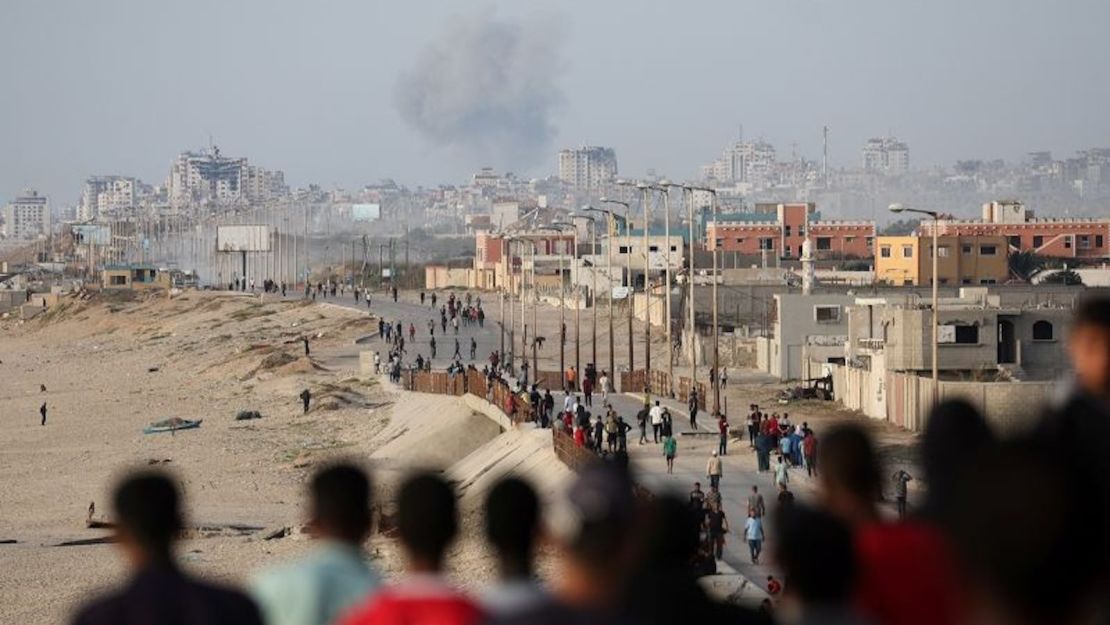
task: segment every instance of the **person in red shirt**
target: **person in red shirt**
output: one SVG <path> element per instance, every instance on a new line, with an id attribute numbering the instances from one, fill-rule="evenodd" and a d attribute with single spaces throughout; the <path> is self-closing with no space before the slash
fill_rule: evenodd
<path id="1" fill-rule="evenodd" d="M 421 473 L 407 479 L 400 489 L 398 500 L 398 526 L 400 542 L 405 558 L 406 576 L 400 581 L 379 591 L 366 603 L 354 609 L 340 621 L 340 625 L 477 625 L 485 616 L 477 604 L 448 584 L 443 577 L 445 552 L 457 534 L 458 520 L 455 494 L 448 483 L 434 474 Z"/>
<path id="2" fill-rule="evenodd" d="M 772 575 L 768 575 L 767 582 L 767 592 L 772 598 L 776 598 L 782 590 L 782 584 Z"/>
<path id="3" fill-rule="evenodd" d="M 886 625 L 952 625 L 963 621 L 958 571 L 947 542 L 936 527 L 923 521 L 911 520 L 891 523 L 881 520 L 877 504 L 882 492 L 878 457 L 867 433 L 856 425 L 841 425 L 829 431 L 821 442 L 821 493 L 824 508 L 851 528 L 858 562 L 855 592 L 855 603 L 860 612 L 872 621 Z"/>
<path id="4" fill-rule="evenodd" d="M 576 426 L 574 429 L 574 440 L 577 447 L 585 447 L 586 437 L 584 428 Z"/>

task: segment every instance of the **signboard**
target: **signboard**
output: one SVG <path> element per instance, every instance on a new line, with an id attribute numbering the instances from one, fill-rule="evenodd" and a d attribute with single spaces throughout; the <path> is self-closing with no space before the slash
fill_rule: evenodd
<path id="1" fill-rule="evenodd" d="M 630 293 L 631 288 L 624 286 L 617 286 L 612 288 L 612 299 L 624 299 L 628 297 Z"/>
<path id="2" fill-rule="evenodd" d="M 386 278 L 392 277 L 392 270 L 388 268 L 383 268 L 381 271 L 381 277 Z"/>
<path id="3" fill-rule="evenodd" d="M 352 220 L 358 222 L 364 222 L 375 221 L 381 218 L 380 204 L 376 203 L 365 203 L 361 204 L 352 204 L 351 209 Z"/>
<path id="4" fill-rule="evenodd" d="M 229 225 L 227 226 L 217 226 L 216 247 L 218 252 L 270 252 L 270 227 L 266 225 Z"/>
<path id="5" fill-rule="evenodd" d="M 81 224 L 71 226 L 75 239 L 75 243 L 83 245 L 91 244 L 98 245 L 109 245 L 111 241 L 111 231 L 109 226 L 96 224 Z"/>
<path id="6" fill-rule="evenodd" d="M 948 344 L 956 342 L 956 326 L 950 325 L 940 325 L 937 329 L 937 342 L 941 344 Z"/>

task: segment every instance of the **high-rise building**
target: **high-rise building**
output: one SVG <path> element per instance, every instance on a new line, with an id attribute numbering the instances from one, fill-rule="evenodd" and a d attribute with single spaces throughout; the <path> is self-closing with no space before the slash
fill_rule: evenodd
<path id="1" fill-rule="evenodd" d="M 892 175 L 897 175 L 907 173 L 909 169 L 909 146 L 893 137 L 870 138 L 864 145 L 861 151 L 863 170 Z"/>
<path id="2" fill-rule="evenodd" d="M 170 203 L 176 206 L 210 203 L 225 205 L 241 204 L 272 199 L 287 194 L 283 171 L 268 170 L 248 165 L 245 157 L 234 158 L 221 155 L 218 146 L 206 152 L 185 152 L 175 158 L 167 184 Z"/>
<path id="3" fill-rule="evenodd" d="M 4 235 L 10 239 L 21 240 L 32 240 L 50 235 L 51 229 L 51 216 L 46 196 L 39 195 L 37 191 L 29 189 L 20 196 L 15 198 L 4 210 Z"/>
<path id="4" fill-rule="evenodd" d="M 558 175 L 560 179 L 576 191 L 587 192 L 601 189 L 614 182 L 617 176 L 617 164 L 615 151 L 611 148 L 592 146 L 583 146 L 576 149 L 567 149 L 560 151 Z"/>
<path id="5" fill-rule="evenodd" d="M 718 159 L 702 168 L 703 178 L 725 183 L 746 183 L 758 187 L 766 185 L 770 180 L 771 174 L 777 161 L 774 145 L 761 141 L 738 141 L 726 148 Z"/>
<path id="6" fill-rule="evenodd" d="M 77 210 L 77 218 L 82 221 L 93 221 L 103 216 L 124 214 L 136 208 L 141 192 L 142 183 L 132 177 L 113 175 L 91 176 L 85 180 Z"/>

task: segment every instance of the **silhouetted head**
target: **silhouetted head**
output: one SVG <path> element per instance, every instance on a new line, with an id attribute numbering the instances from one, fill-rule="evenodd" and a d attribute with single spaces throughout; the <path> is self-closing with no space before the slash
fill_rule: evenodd
<path id="1" fill-rule="evenodd" d="M 1097 397 L 1110 398 L 1110 296 L 1091 296 L 1082 300 L 1076 307 L 1068 339 L 1068 347 L 1079 386 L 1086 392 Z"/>
<path id="2" fill-rule="evenodd" d="M 950 508 L 954 485 L 981 454 L 996 444 L 995 436 L 979 411 L 969 403 L 960 399 L 943 401 L 934 408 L 929 417 L 921 443 L 921 459 L 926 481 L 929 485 L 926 506 L 927 513 L 934 518 L 940 519 L 945 516 Z"/>
<path id="3" fill-rule="evenodd" d="M 114 511 L 121 545 L 135 569 L 154 564 L 169 564 L 171 560 L 171 548 L 177 534 L 183 525 L 179 492 L 174 480 L 162 472 L 140 472 L 125 478 L 116 488 L 113 498 Z"/>
<path id="4" fill-rule="evenodd" d="M 502 570 L 504 576 L 528 577 L 532 574 L 531 567 L 534 546 L 539 533 L 540 502 L 535 490 L 526 482 L 518 478 L 509 477 L 498 482 L 488 493 L 485 503 L 485 537 L 496 550 Z"/>
<path id="5" fill-rule="evenodd" d="M 868 434 L 858 426 L 849 424 L 836 426 L 827 432 L 821 442 L 821 469 L 820 478 L 823 485 L 822 494 L 826 508 L 847 523 L 854 524 L 877 518 L 876 503 L 881 493 L 881 482 L 878 458 Z"/>
<path id="6" fill-rule="evenodd" d="M 338 464 L 322 470 L 314 476 L 310 485 L 312 528 L 317 535 L 359 545 L 366 539 L 371 527 L 372 487 L 369 477 L 363 470 L 351 464 Z"/>
<path id="7" fill-rule="evenodd" d="M 856 568 L 852 532 L 848 526 L 829 512 L 802 505 L 795 505 L 780 511 L 775 517 L 775 534 L 778 538 L 775 544 L 775 560 L 782 568 L 786 581 L 786 592 L 805 606 L 836 606 L 848 602 L 853 590 Z"/>
<path id="8" fill-rule="evenodd" d="M 398 525 L 400 538 L 413 566 L 439 571 L 442 567 L 446 550 L 455 537 L 458 529 L 457 506 L 453 490 L 447 482 L 438 476 L 430 473 L 421 473 L 408 478 L 401 487 L 398 499 Z"/>

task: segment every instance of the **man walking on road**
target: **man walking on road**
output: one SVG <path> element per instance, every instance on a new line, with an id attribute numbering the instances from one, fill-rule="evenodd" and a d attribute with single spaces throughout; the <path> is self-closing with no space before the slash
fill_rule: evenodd
<path id="1" fill-rule="evenodd" d="M 758 564 L 764 538 L 762 518 L 754 516 L 750 510 L 749 515 L 745 525 L 745 537 L 748 543 L 750 552 L 751 560 L 752 564 Z"/>
<path id="2" fill-rule="evenodd" d="M 646 431 L 650 410 L 646 403 L 637 414 L 637 419 L 640 431 L 640 439 L 638 444 L 641 445 L 647 443 Z"/>
<path id="3" fill-rule="evenodd" d="M 699 429 L 696 420 L 698 409 L 698 396 L 696 388 L 692 388 L 690 393 L 688 406 L 690 417 L 690 425 L 691 429 L 695 430 Z"/>
<path id="4" fill-rule="evenodd" d="M 431 358 L 436 358 L 436 341 L 433 335 L 430 339 L 429 343 L 431 354 Z"/>
<path id="5" fill-rule="evenodd" d="M 663 423 L 663 412 L 659 401 L 656 400 L 655 405 L 651 407 L 649 414 L 653 433 L 654 443 L 658 444 L 660 441 L 661 427 Z"/>
<path id="6" fill-rule="evenodd" d="M 303 413 L 307 413 L 309 409 L 311 395 L 310 391 L 306 388 L 301 392 L 299 396 L 303 403 Z"/>
<path id="7" fill-rule="evenodd" d="M 729 424 L 724 414 L 720 414 L 718 418 L 719 440 L 718 452 L 722 455 L 727 455 L 727 446 L 729 434 Z"/>
<path id="8" fill-rule="evenodd" d="M 757 485 L 752 485 L 752 493 L 748 498 L 747 506 L 749 515 L 753 515 L 758 518 L 761 518 L 765 512 L 765 503 L 763 497 L 760 493 Z"/>
<path id="9" fill-rule="evenodd" d="M 714 487 L 719 487 L 720 480 L 722 476 L 722 463 L 717 451 L 713 451 L 712 454 L 707 463 L 706 474 L 710 482 L 710 485 Z"/>
<path id="10" fill-rule="evenodd" d="M 476 339 L 472 336 L 470 344 L 470 359 L 471 361 L 475 360 L 476 356 L 477 346 Z"/>
<path id="11" fill-rule="evenodd" d="M 455 347 L 453 356 L 451 360 L 457 360 L 461 359 L 460 345 L 457 337 L 454 341 Z"/>
<path id="12" fill-rule="evenodd" d="M 893 478 L 895 486 L 895 498 L 899 519 L 905 519 L 907 506 L 907 483 L 913 480 L 912 476 L 905 470 L 901 469 L 893 474 Z"/>
<path id="13" fill-rule="evenodd" d="M 45 426 L 47 418 L 47 406 L 46 402 L 43 402 L 39 410 L 41 417 L 41 426 Z"/>

